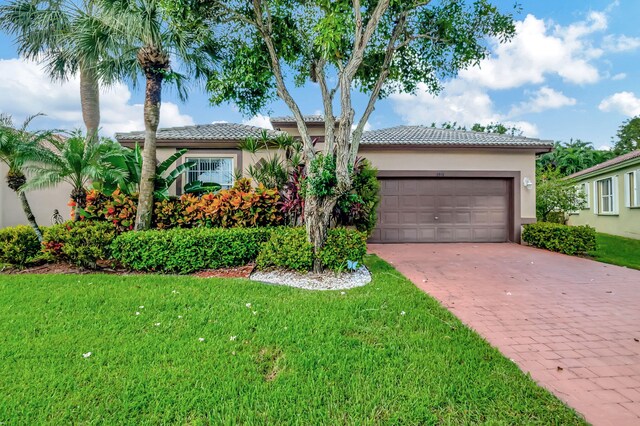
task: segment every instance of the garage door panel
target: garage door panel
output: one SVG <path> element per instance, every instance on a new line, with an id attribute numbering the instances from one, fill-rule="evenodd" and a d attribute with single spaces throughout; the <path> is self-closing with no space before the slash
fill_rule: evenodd
<path id="1" fill-rule="evenodd" d="M 372 242 L 493 242 L 508 241 L 509 211 L 508 180 L 502 179 L 400 178 L 396 179 L 381 179 L 381 201 L 378 213 L 378 224 L 371 238 Z"/>

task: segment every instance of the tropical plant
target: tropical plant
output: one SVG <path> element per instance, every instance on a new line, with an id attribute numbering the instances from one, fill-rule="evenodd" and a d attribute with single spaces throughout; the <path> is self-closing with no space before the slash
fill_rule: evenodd
<path id="1" fill-rule="evenodd" d="M 110 83 L 119 78 L 120 68 L 113 63 L 104 41 L 110 38 L 108 27 L 104 26 L 98 18 L 100 10 L 95 1 L 87 0 L 80 1 L 68 0 L 59 1 L 43 0 L 13 0 L 0 7 L 0 28 L 15 37 L 18 53 L 21 57 L 44 64 L 52 79 L 63 81 L 78 74 L 80 82 L 80 94 L 82 113 L 87 135 L 92 138 L 97 136 L 100 122 L 99 91 L 100 83 Z M 98 66 L 102 69 L 102 79 L 98 74 Z"/>
<path id="2" fill-rule="evenodd" d="M 596 150 L 591 143 L 577 139 L 566 143 L 556 142 L 552 151 L 543 155 L 539 156 L 536 163 L 538 172 L 544 172 L 550 168 L 557 170 L 562 176 L 566 176 L 593 166 L 614 157 L 613 151 Z"/>
<path id="3" fill-rule="evenodd" d="M 142 166 L 142 151 L 137 143 L 133 149 L 123 147 L 116 142 L 106 142 L 113 144 L 114 151 L 121 150 L 121 155 L 114 155 L 106 159 L 114 168 L 123 171 L 116 180 L 109 180 L 105 178 L 94 181 L 93 186 L 108 197 L 117 189 L 128 196 L 139 192 Z M 194 162 L 186 162 L 177 166 L 171 170 L 169 169 L 189 150 L 183 149 L 178 151 L 157 165 L 154 188 L 154 199 L 163 200 L 169 198 L 169 189 L 181 174 L 196 165 Z M 217 184 L 205 184 L 199 181 L 195 181 L 185 186 L 185 193 L 194 193 L 199 194 L 218 191 L 222 187 Z"/>
<path id="4" fill-rule="evenodd" d="M 538 174 L 536 186 L 536 201 L 537 219 L 542 222 L 556 222 L 564 224 L 566 222 L 567 214 L 584 208 L 586 204 L 586 194 L 577 189 L 574 180 L 564 178 L 558 170 L 548 169 Z"/>
<path id="5" fill-rule="evenodd" d="M 358 157 L 354 165 L 352 180 L 353 182 L 351 190 L 347 193 L 342 195 L 336 204 L 334 211 L 334 218 L 338 226 L 355 226 L 358 230 L 371 234 L 377 223 L 377 208 L 380 201 L 379 191 L 380 189 L 380 183 L 377 177 L 377 169 L 373 167 L 369 161 L 362 157 Z"/>
<path id="6" fill-rule="evenodd" d="M 239 144 L 239 148 L 243 151 L 249 153 L 252 157 L 252 164 L 247 167 L 247 174 L 258 183 L 263 185 L 268 188 L 273 188 L 282 189 L 287 182 L 290 172 L 303 163 L 302 154 L 302 146 L 300 142 L 289 135 L 279 135 L 274 138 L 270 138 L 267 132 L 263 131 L 259 138 L 247 138 Z"/>
<path id="7" fill-rule="evenodd" d="M 220 66 L 211 72 L 207 86 L 214 104 L 232 101 L 244 112 L 254 113 L 278 96 L 283 100 L 295 118 L 308 176 L 307 187 L 317 181 L 317 174 L 325 175 L 324 166 L 330 166 L 336 184 L 333 191 L 307 191 L 304 211 L 307 236 L 317 255 L 324 244 L 334 207 L 340 196 L 352 189 L 351 173 L 365 126 L 378 100 L 396 91 L 413 92 L 422 87 L 437 94 L 444 78 L 456 75 L 459 70 L 476 64 L 488 54 L 487 36 L 502 42 L 510 39 L 515 32 L 512 14 L 502 12 L 488 0 L 397 1 L 379 0 L 365 2 L 346 0 L 329 1 L 323 0 L 300 1 L 258 0 L 251 2 L 236 0 L 163 0 L 167 12 L 184 25 L 198 31 L 204 28 L 221 37 Z M 325 123 L 325 139 L 322 162 L 317 162 L 311 134 L 288 80 L 299 86 L 310 82 L 319 84 Z M 353 90 L 364 92 L 366 99 L 362 112 L 357 118 L 352 103 Z M 322 270 L 321 262 L 315 261 L 315 270 Z M 334 107 L 341 112 L 336 118 Z"/>
<path id="8" fill-rule="evenodd" d="M 107 75 L 116 74 L 129 77 L 135 84 L 138 74 L 144 75 L 146 83 L 144 109 L 145 139 L 143 149 L 139 197 L 135 229 L 140 230 L 150 228 L 153 210 L 156 170 L 156 135 L 160 117 L 161 98 L 163 81 L 175 82 L 181 99 L 186 99 L 187 93 L 184 83 L 186 75 L 178 73 L 171 65 L 172 58 L 178 63 L 183 65 L 187 73 L 197 78 L 206 77 L 215 57 L 216 48 L 209 34 L 203 32 L 183 31 L 180 26 L 174 25 L 171 18 L 160 9 L 160 0 L 98 0 L 102 11 L 100 18 L 102 24 L 109 29 L 109 39 L 103 41 L 113 49 L 110 56 L 122 58 L 121 62 L 117 63 L 112 67 L 104 67 Z"/>
<path id="9" fill-rule="evenodd" d="M 27 181 L 25 174 L 25 166 L 28 162 L 40 159 L 44 154 L 41 143 L 52 140 L 54 136 L 51 131 L 29 131 L 28 127 L 33 119 L 43 114 L 34 115 L 27 118 L 20 128 L 15 128 L 11 115 L 0 114 L 0 161 L 8 166 L 6 181 L 9 188 L 15 192 L 20 200 L 24 212 L 30 225 L 36 233 L 38 239 L 42 242 L 42 235 L 25 193 L 21 189 Z"/>
<path id="10" fill-rule="evenodd" d="M 112 166 L 113 157 L 121 156 L 121 151 L 115 148 L 113 144 L 106 141 L 101 141 L 95 138 L 83 135 L 79 130 L 69 134 L 69 138 L 61 136 L 48 140 L 48 146 L 42 147 L 42 151 L 37 160 L 28 164 L 26 169 L 33 175 L 21 189 L 23 191 L 53 187 L 62 182 L 68 183 L 72 189 L 70 196 L 75 210 L 74 219 L 78 221 L 80 212 L 78 208 L 84 208 L 86 203 L 87 185 L 90 181 L 104 179 L 114 180 L 121 179 L 125 176 L 125 172 Z"/>

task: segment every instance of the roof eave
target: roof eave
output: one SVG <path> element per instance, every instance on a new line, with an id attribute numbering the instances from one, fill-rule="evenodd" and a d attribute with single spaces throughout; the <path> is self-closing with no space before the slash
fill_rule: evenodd
<path id="1" fill-rule="evenodd" d="M 582 171 L 568 176 L 564 179 L 582 180 L 587 179 L 592 177 L 626 168 L 632 166 L 636 164 L 640 166 L 640 157 L 630 158 L 619 163 L 613 164 L 596 170 L 588 171 Z"/>

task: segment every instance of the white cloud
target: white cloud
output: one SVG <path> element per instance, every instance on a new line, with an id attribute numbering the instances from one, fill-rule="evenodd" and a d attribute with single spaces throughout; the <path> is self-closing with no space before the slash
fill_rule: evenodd
<path id="1" fill-rule="evenodd" d="M 625 73 L 618 73 L 611 77 L 611 79 L 617 81 L 625 79 L 627 76 L 627 74 Z"/>
<path id="2" fill-rule="evenodd" d="M 391 97 L 394 104 L 394 109 L 404 120 L 407 124 L 418 125 L 429 125 L 433 123 L 439 125 L 445 122 L 455 122 L 459 125 L 469 127 L 476 123 L 484 125 L 500 122 L 508 126 L 515 126 L 521 129 L 526 136 L 536 136 L 538 131 L 535 125 L 526 121 L 512 121 L 508 116 L 497 113 L 491 98 L 484 88 L 480 88 L 467 81 L 457 79 L 446 84 L 443 91 L 437 96 L 430 94 L 424 85 L 420 85 L 416 95 L 404 94 L 396 94 Z"/>
<path id="3" fill-rule="evenodd" d="M 26 116 L 40 112 L 45 113 L 55 126 L 64 129 L 83 128 L 79 89 L 79 78 L 75 77 L 63 83 L 52 82 L 38 64 L 21 59 L 0 59 L 0 94 L 0 111 L 11 114 L 20 122 Z M 111 136 L 116 132 L 124 132 L 144 129 L 143 112 L 143 104 L 131 104 L 131 93 L 125 84 L 117 84 L 112 87 L 102 90 L 100 95 L 101 115 L 101 133 L 106 136 Z M 163 102 L 160 115 L 160 127 L 170 127 L 194 124 L 192 117 L 180 112 L 178 105 L 170 102 Z"/>
<path id="4" fill-rule="evenodd" d="M 607 35 L 603 40 L 603 49 L 609 52 L 616 53 L 631 51 L 638 49 L 640 46 L 640 38 L 632 37 L 624 35 Z"/>
<path id="5" fill-rule="evenodd" d="M 615 111 L 631 117 L 640 115 L 640 99 L 632 92 L 625 91 L 616 93 L 602 100 L 598 107 L 602 111 L 608 112 Z"/>
<path id="6" fill-rule="evenodd" d="M 532 15 L 527 15 L 523 21 L 516 22 L 516 35 L 509 43 L 499 44 L 494 41 L 492 49 L 494 53 L 490 58 L 482 61 L 479 66 L 460 72 L 460 78 L 475 82 L 489 89 L 507 89 L 519 87 L 526 84 L 540 84 L 544 82 L 547 75 L 558 75 L 568 82 L 578 84 L 596 83 L 600 77 L 598 70 L 591 62 L 602 55 L 602 50 L 594 47 L 588 39 L 589 35 L 607 28 L 607 16 L 600 12 L 591 12 L 586 20 L 564 27 L 539 19 Z"/>
<path id="7" fill-rule="evenodd" d="M 259 127 L 267 129 L 273 129 L 273 127 L 269 116 L 266 116 L 261 114 L 257 114 L 257 115 L 247 120 L 243 120 L 243 124 Z"/>
<path id="8" fill-rule="evenodd" d="M 576 104 L 576 99 L 567 96 L 562 93 L 547 86 L 543 86 L 534 93 L 533 93 L 529 100 L 521 103 L 517 106 L 513 107 L 509 115 L 518 115 L 526 113 L 536 113 L 551 109 L 556 109 L 568 106 L 572 106 Z"/>

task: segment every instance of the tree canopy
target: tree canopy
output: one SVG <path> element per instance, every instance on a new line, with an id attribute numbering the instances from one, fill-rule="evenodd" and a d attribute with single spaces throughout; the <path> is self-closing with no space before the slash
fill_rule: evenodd
<path id="1" fill-rule="evenodd" d="M 537 167 L 539 172 L 549 169 L 557 170 L 561 176 L 566 176 L 580 171 L 613 158 L 616 154 L 612 151 L 602 150 L 596 150 L 592 143 L 576 139 L 566 143 L 560 142 L 556 142 L 553 151 L 539 156 L 537 160 Z"/>
<path id="2" fill-rule="evenodd" d="M 615 141 L 613 150 L 617 156 L 636 150 L 640 149 L 640 116 L 638 116 L 627 120 L 622 123 L 617 132 L 617 140 Z"/>

